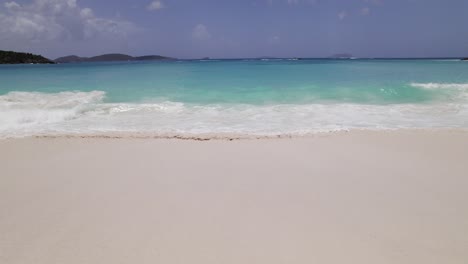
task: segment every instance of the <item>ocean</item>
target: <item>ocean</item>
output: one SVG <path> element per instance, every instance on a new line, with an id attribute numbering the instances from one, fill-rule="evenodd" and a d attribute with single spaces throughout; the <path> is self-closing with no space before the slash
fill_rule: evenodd
<path id="1" fill-rule="evenodd" d="M 284 135 L 304 135 L 312 133 L 360 129 L 380 130 L 393 129 L 448 128 L 468 128 L 468 62 L 456 60 L 393 60 L 367 59 L 345 60 L 323 59 L 299 60 L 278 59 L 200 60 L 136 62 L 83 63 L 48 65 L 0 65 L 0 138 L 42 135 L 99 134 L 112 133 L 146 133 L 156 135 L 232 134 L 273 136 Z"/>

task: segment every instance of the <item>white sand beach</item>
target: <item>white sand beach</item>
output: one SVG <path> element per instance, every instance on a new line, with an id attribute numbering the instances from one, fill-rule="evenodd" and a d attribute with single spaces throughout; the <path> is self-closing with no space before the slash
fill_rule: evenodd
<path id="1" fill-rule="evenodd" d="M 172 139 L 100 138 L 32 138 L 0 140 L 0 263 L 11 264 L 84 264 L 127 263 L 202 264 L 351 263 L 465 264 L 468 260 L 468 132 L 459 130 L 422 131 L 355 132 L 323 134 L 301 138 L 246 140 L 217 140 L 203 141 Z"/>

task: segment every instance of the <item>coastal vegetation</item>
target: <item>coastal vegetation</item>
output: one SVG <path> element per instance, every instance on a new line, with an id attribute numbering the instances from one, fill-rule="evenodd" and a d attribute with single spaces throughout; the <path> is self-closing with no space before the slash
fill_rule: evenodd
<path id="1" fill-rule="evenodd" d="M 30 53 L 26 53 L 10 51 L 4 51 L 0 50 L 0 64 L 54 64 L 54 62 L 42 56 Z"/>

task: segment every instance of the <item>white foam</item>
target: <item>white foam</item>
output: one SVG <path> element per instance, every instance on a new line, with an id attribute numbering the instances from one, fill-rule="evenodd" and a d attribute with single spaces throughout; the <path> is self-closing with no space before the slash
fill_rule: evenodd
<path id="1" fill-rule="evenodd" d="M 51 94 L 44 93 L 12 92 L 0 97 L 0 137 L 18 137 L 36 135 L 71 134 L 76 133 L 136 132 L 162 134 L 172 133 L 183 134 L 214 134 L 218 133 L 264 135 L 297 135 L 320 132 L 356 129 L 434 128 L 468 128 L 468 105 L 464 102 L 421 104 L 370 105 L 360 104 L 290 104 L 270 105 L 222 104 L 201 105 L 176 102 L 146 103 L 104 103 L 105 92 L 99 91 L 91 92 L 66 92 Z"/>
<path id="2" fill-rule="evenodd" d="M 80 117 L 84 112 L 88 111 L 90 106 L 101 103 L 105 93 L 101 91 L 93 91 L 91 92 L 63 92 L 51 94 L 32 92 L 11 92 L 0 97 L 0 134 L 4 135 L 15 134 L 20 131 L 27 134 L 32 133 L 38 128 L 46 126 L 49 124 L 54 124 Z"/>
<path id="3" fill-rule="evenodd" d="M 411 83 L 412 88 L 413 87 L 427 89 L 455 89 L 464 90 L 468 89 L 468 83 Z"/>

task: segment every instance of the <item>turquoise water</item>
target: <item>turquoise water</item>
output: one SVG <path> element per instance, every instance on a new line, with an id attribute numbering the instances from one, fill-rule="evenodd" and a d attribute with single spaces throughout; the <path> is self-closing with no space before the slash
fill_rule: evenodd
<path id="1" fill-rule="evenodd" d="M 468 63 L 454 60 L 211 60 L 207 61 L 88 63 L 49 65 L 16 65 L 0 66 L 0 135 L 7 136 L 60 133 L 130 132 L 175 133 L 235 133 L 258 134 L 299 134 L 356 128 L 363 129 L 461 127 L 468 127 Z"/>

